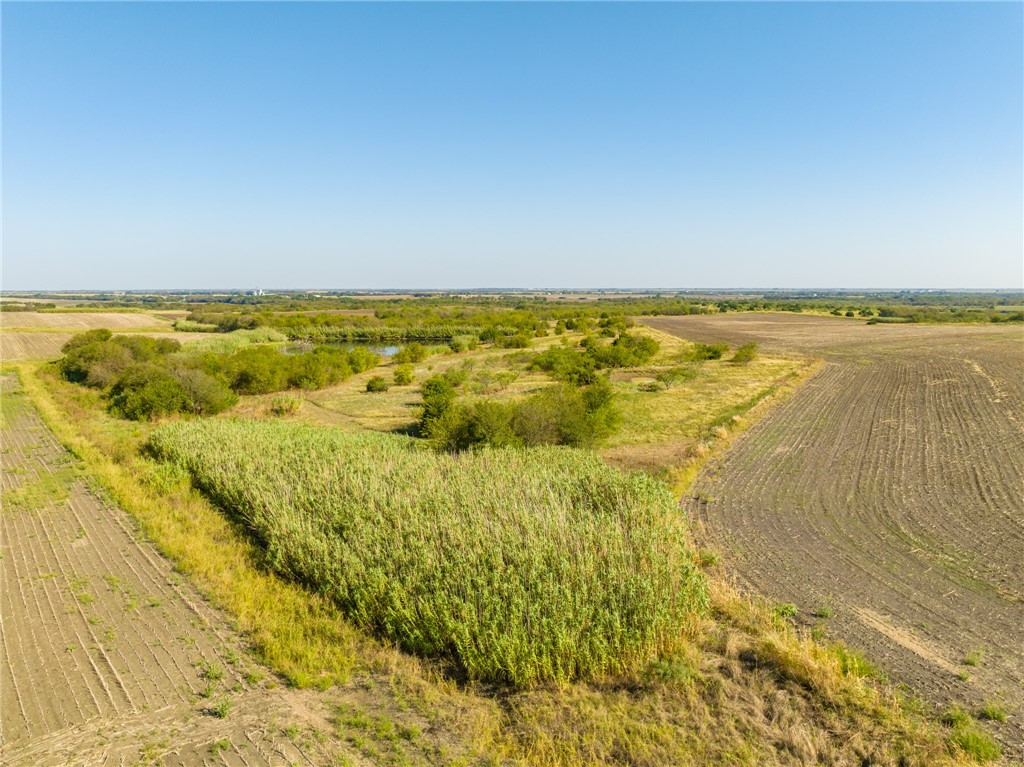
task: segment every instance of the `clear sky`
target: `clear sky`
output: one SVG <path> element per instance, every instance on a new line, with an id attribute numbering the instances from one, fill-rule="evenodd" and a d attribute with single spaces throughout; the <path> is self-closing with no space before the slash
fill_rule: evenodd
<path id="1" fill-rule="evenodd" d="M 1024 287 L 1024 3 L 710 3 L 694 4 L 2 3 L 3 83 L 3 289 L 535 287 Z"/>

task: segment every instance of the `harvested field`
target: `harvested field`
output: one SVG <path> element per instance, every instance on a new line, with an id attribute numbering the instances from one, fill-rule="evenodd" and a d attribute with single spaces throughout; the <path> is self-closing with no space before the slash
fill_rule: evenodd
<path id="1" fill-rule="evenodd" d="M 80 332 L 96 328 L 107 328 L 115 332 L 144 329 L 153 330 L 171 330 L 172 319 L 165 315 L 136 312 L 61 312 L 51 311 L 49 312 L 18 312 L 0 313 L 0 325 L 6 333 L 9 330 L 28 329 L 75 332 Z"/>
<path id="2" fill-rule="evenodd" d="M 1024 481 L 1024 331 L 1021 327 L 868 325 L 858 321 L 794 315 L 742 314 L 713 317 L 657 318 L 648 321 L 654 328 L 699 341 L 759 342 L 766 349 L 824 357 L 822 370 L 699 476 L 685 504 L 707 544 L 716 547 L 743 583 L 782 602 L 795 602 L 802 620 L 821 624 L 878 663 L 886 673 L 937 705 L 998 703 L 1010 713 L 1006 723 L 992 723 L 1012 756 L 1024 755 Z"/>
<path id="3" fill-rule="evenodd" d="M 327 757 L 318 744 L 298 744 L 281 729 L 287 726 L 327 726 L 306 693 L 268 689 L 264 673 L 246 656 L 237 636 L 149 544 L 139 541 L 126 515 L 100 498 L 87 484 L 78 462 L 57 442 L 9 376 L 2 379 L 3 415 L 0 442 L 3 457 L 0 556 L 0 763 L 11 765 L 146 764 L 180 765 L 225 764 L 241 765 L 324 764 Z"/>

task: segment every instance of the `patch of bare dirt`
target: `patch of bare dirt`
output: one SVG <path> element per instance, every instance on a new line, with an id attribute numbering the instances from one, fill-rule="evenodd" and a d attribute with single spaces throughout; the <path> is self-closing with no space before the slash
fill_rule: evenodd
<path id="1" fill-rule="evenodd" d="M 706 543 L 715 547 L 748 587 L 799 607 L 801 616 L 861 649 L 894 679 L 939 706 L 999 701 L 1009 712 L 1007 723 L 992 724 L 1013 757 L 1024 756 L 1024 506 L 1024 330 L 1019 326 L 977 326 L 867 325 L 858 321 L 794 315 L 738 314 L 717 317 L 653 318 L 652 327 L 697 341 L 759 342 L 765 348 L 825 357 L 824 369 L 701 474 L 685 504 Z"/>
<path id="2" fill-rule="evenodd" d="M 318 701 L 310 693 L 268 688 L 274 681 L 248 657 L 237 635 L 134 529 L 125 514 L 101 498 L 75 470 L 76 462 L 57 442 L 8 377 L 3 380 L 3 427 L 0 433 L 4 501 L 0 529 L 0 763 L 11 766 L 101 764 L 236 765 L 325 764 L 330 755 L 326 745 L 296 735 L 330 727 Z"/>

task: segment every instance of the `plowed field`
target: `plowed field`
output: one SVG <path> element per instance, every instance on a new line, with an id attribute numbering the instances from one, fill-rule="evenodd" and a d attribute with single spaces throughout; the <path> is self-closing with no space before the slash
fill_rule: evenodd
<path id="1" fill-rule="evenodd" d="M 165 315 L 137 312 L 0 312 L 0 327 L 7 329 L 29 329 L 78 332 L 96 328 L 107 328 L 115 332 L 136 329 L 160 329 L 171 330 L 172 319 Z"/>
<path id="2" fill-rule="evenodd" d="M 717 547 L 742 583 L 781 602 L 794 602 L 803 621 L 817 623 L 874 659 L 888 675 L 938 705 L 998 702 L 1010 713 L 1006 723 L 993 725 L 1013 756 L 1024 754 L 1024 330 L 1019 326 L 868 326 L 861 321 L 790 315 L 742 314 L 713 317 L 658 318 L 649 321 L 655 328 L 697 341 L 759 342 L 764 348 L 825 358 L 821 371 L 700 475 L 686 504 L 708 544 Z"/>
<path id="3" fill-rule="evenodd" d="M 139 540 L 127 517 L 90 488 L 76 459 L 60 446 L 10 378 L 3 378 L 1 435 L 3 504 L 0 529 L 0 765 L 151 764 L 174 765 L 229 764 L 236 765 L 323 764 L 326 758 L 315 746 L 300 746 L 284 733 L 285 727 L 316 723 L 319 716 L 299 691 L 266 690 L 262 672 L 246 657 L 236 635 L 149 544 Z"/>

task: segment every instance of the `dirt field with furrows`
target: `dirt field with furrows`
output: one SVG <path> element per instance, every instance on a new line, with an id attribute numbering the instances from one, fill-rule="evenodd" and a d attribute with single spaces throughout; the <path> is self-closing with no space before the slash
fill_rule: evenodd
<path id="1" fill-rule="evenodd" d="M 245 653 L 237 636 L 148 543 L 139 540 L 126 515 L 102 499 L 87 483 L 78 461 L 59 445 L 10 376 L 2 379 L 2 510 L 0 524 L 0 762 L 5 765 L 153 764 L 172 765 L 234 765 L 325 764 L 330 757 L 322 745 L 286 734 L 328 726 L 321 709 L 307 693 L 279 688 Z"/>
<path id="2" fill-rule="evenodd" d="M 82 312 L 8 312 L 0 313 L 0 325 L 4 330 L 21 328 L 60 331 L 79 332 L 95 328 L 107 328 L 115 332 L 136 329 L 161 329 L 171 330 L 172 318 L 152 313 L 130 312 Z"/>
<path id="3" fill-rule="evenodd" d="M 867 325 L 862 321 L 793 315 L 741 314 L 712 317 L 659 318 L 648 321 L 655 328 L 697 341 L 759 342 L 763 348 L 825 358 L 822 370 L 699 476 L 685 504 L 706 544 L 717 548 L 742 583 L 781 602 L 796 604 L 800 618 L 862 650 L 890 676 L 937 705 L 997 703 L 1009 714 L 1005 723 L 991 723 L 1012 757 L 1024 756 L 1024 494 L 1024 329 L 1019 326 L 949 326 Z"/>

